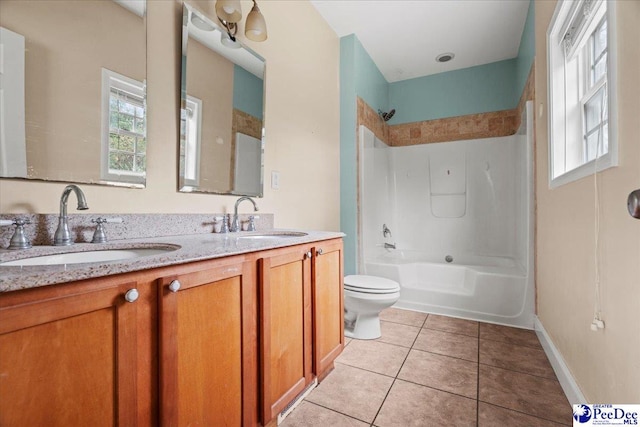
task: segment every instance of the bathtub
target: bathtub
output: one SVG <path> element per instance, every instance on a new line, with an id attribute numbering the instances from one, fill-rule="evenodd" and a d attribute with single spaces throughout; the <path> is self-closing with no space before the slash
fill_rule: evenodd
<path id="1" fill-rule="evenodd" d="M 534 320 L 534 291 L 532 278 L 527 277 L 525 268 L 512 258 L 498 257 L 454 255 L 451 263 L 445 262 L 445 255 L 441 256 L 415 251 L 392 250 L 372 257 L 365 264 L 365 274 L 387 278 L 399 282 L 401 287 L 400 298 L 394 307 L 532 329 Z"/>

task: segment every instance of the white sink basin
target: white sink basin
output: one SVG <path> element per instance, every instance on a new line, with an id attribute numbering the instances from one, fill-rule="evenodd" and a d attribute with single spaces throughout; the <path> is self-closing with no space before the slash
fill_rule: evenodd
<path id="1" fill-rule="evenodd" d="M 255 234 L 239 236 L 238 238 L 241 239 L 272 239 L 285 238 L 300 237 L 308 235 L 308 233 L 302 232 L 273 232 L 269 233 Z"/>
<path id="2" fill-rule="evenodd" d="M 163 247 L 159 248 L 143 248 L 100 250 L 80 252 L 75 252 L 32 257 L 0 263 L 0 266 L 34 266 L 53 265 L 74 264 L 112 261 L 129 259 L 162 254 L 178 249 L 178 247 Z"/>

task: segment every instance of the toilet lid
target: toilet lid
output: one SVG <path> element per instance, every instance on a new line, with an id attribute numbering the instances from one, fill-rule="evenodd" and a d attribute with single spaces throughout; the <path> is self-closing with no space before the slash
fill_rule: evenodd
<path id="1" fill-rule="evenodd" d="M 380 277 L 361 275 L 349 275 L 344 278 L 344 283 L 345 289 L 348 289 L 356 291 L 370 291 L 374 293 L 390 293 L 399 291 L 400 287 L 398 283 L 392 280 Z"/>

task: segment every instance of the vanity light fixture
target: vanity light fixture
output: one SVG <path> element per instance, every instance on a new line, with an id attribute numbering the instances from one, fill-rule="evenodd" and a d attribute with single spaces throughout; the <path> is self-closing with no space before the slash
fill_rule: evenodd
<path id="1" fill-rule="evenodd" d="M 215 6 L 216 14 L 223 27 L 227 30 L 228 41 L 225 42 L 224 36 L 222 40 L 225 45 L 231 47 L 236 47 L 230 44 L 236 43 L 236 36 L 238 29 L 238 24 L 242 18 L 242 14 L 240 0 L 217 0 Z M 265 19 L 257 5 L 256 0 L 253 0 L 253 6 L 246 20 L 245 27 L 245 35 L 248 39 L 259 42 L 263 41 L 267 39 L 267 31 Z"/>

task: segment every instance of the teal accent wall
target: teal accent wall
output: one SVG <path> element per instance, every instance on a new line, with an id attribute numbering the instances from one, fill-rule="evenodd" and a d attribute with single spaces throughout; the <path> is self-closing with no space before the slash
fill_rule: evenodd
<path id="1" fill-rule="evenodd" d="M 389 85 L 386 80 L 360 42 L 357 37 L 353 36 L 354 44 L 354 52 L 356 72 L 356 85 L 355 87 L 356 95 L 361 98 L 376 111 L 379 109 L 385 111 L 389 103 Z"/>
<path id="2" fill-rule="evenodd" d="M 341 150 L 340 155 L 341 189 L 340 193 L 341 209 L 340 217 L 341 229 L 346 235 L 344 239 L 344 252 L 345 274 L 355 274 L 357 262 L 357 142 L 356 134 L 357 118 L 357 97 L 361 98 L 375 110 L 380 109 L 385 110 L 389 104 L 389 85 L 384 77 L 354 34 L 340 38 L 340 76 L 341 94 L 340 98 L 341 118 Z"/>
<path id="3" fill-rule="evenodd" d="M 343 240 L 344 244 L 344 275 L 354 274 L 356 270 L 357 250 L 357 181 L 356 132 L 357 114 L 356 93 L 356 74 L 355 35 L 340 38 L 340 164 L 340 227 L 342 232 L 346 234 Z"/>
<path id="4" fill-rule="evenodd" d="M 261 120 L 263 119 L 263 80 L 254 75 L 238 65 L 234 65 L 233 90 L 233 107 L 253 116 Z"/>
<path id="5" fill-rule="evenodd" d="M 517 94 L 521 95 L 523 91 L 532 65 L 534 61 L 535 53 L 535 11 L 534 2 L 530 0 L 527 17 L 521 38 L 518 54 L 516 61 L 516 76 L 515 89 Z"/>
<path id="6" fill-rule="evenodd" d="M 511 109 L 517 105 L 519 94 L 515 92 L 516 70 L 517 59 L 511 59 L 483 65 L 396 82 L 390 84 L 389 95 L 390 108 L 396 109 L 396 113 L 389 123 L 390 125 L 459 116 L 463 115 Z"/>

